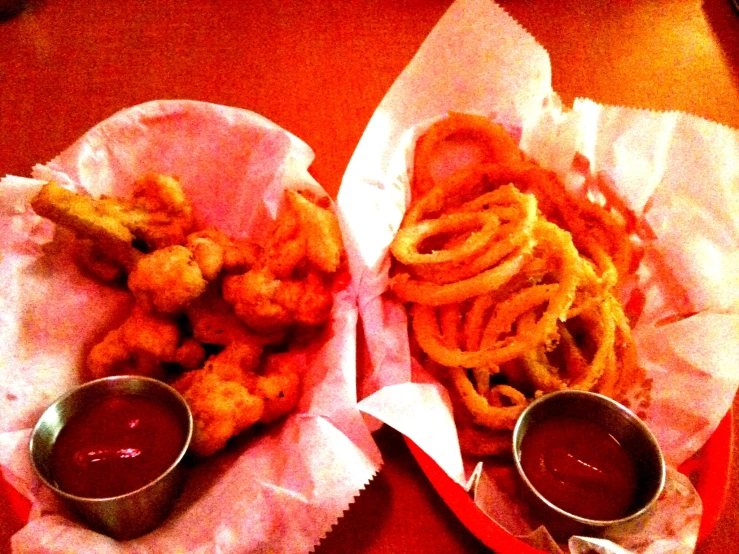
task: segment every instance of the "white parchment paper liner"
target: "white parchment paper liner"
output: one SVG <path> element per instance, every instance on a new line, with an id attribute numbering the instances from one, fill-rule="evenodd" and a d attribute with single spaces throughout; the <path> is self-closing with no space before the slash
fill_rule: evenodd
<path id="1" fill-rule="evenodd" d="M 86 347 L 128 306 L 128 294 L 98 284 L 80 273 L 65 257 L 43 255 L 41 246 L 50 239 L 54 226 L 25 208 L 43 181 L 6 176 L 0 185 L 0 225 L 3 235 L 0 254 L 0 345 L 3 355 L 0 365 L 0 462 L 6 479 L 33 502 L 29 523 L 11 539 L 15 551 L 34 552 L 156 553 L 161 552 L 310 552 L 380 468 L 381 456 L 356 407 L 355 356 L 357 312 L 351 285 L 336 295 L 330 323 L 316 347 L 306 352 L 303 390 L 297 409 L 283 421 L 269 426 L 265 434 L 238 442 L 233 448 L 195 465 L 172 515 L 160 528 L 136 540 L 120 543 L 87 529 L 33 476 L 26 449 L 32 424 L 51 401 L 78 382 L 77 369 Z M 193 101 L 154 101 L 119 112 L 98 125 L 48 164 L 34 167 L 34 177 L 99 194 L 125 195 L 135 178 L 151 171 L 177 176 L 192 202 L 198 226 L 216 226 L 234 237 L 260 237 L 278 207 L 284 188 L 309 188 L 326 195 L 307 171 L 314 154 L 306 144 L 261 116 L 244 110 Z"/>
<path id="2" fill-rule="evenodd" d="M 387 248 L 402 219 L 409 198 L 408 175 L 415 138 L 434 120 L 450 110 L 484 113 L 503 124 L 532 158 L 558 172 L 569 188 L 583 195 L 586 187 L 597 193 L 599 183 L 608 183 L 637 215 L 654 230 L 656 238 L 645 245 L 646 253 L 638 273 L 638 286 L 647 301 L 634 333 L 642 363 L 652 381 L 651 407 L 644 416 L 673 468 L 694 454 L 708 439 L 730 407 L 739 383 L 739 286 L 739 136 L 735 130 L 679 112 L 661 113 L 600 105 L 588 100 L 577 100 L 571 110 L 564 109 L 552 88 L 549 54 L 500 7 L 488 0 L 459 0 L 450 7 L 377 108 L 347 168 L 338 196 L 371 364 L 360 384 L 360 410 L 401 431 L 431 456 L 448 475 L 462 485 L 470 471 L 461 458 L 446 391 L 410 359 L 405 311 L 385 295 L 389 262 Z M 695 545 L 701 513 L 700 499 L 687 479 L 672 470 L 667 491 L 654 513 L 652 523 L 640 522 L 641 530 L 610 530 L 609 552 L 623 552 L 615 543 L 636 552 L 691 552 Z M 498 503 L 484 507 L 498 521 L 519 522 L 507 528 L 518 535 L 527 528 L 520 515 Z M 657 327 L 657 320 L 677 314 L 696 314 L 686 319 Z M 576 539 L 569 546 L 573 552 L 586 552 L 589 540 Z M 590 170 L 582 172 L 583 158 Z"/>

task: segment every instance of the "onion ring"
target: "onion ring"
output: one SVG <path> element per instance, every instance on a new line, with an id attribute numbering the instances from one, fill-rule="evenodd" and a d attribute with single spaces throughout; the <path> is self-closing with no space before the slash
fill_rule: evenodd
<path id="1" fill-rule="evenodd" d="M 535 199 L 529 195 L 523 195 L 519 193 L 518 219 L 510 221 L 512 213 L 508 215 L 509 222 L 502 224 L 497 230 L 492 240 L 482 254 L 472 259 L 460 259 L 438 264 L 416 264 L 412 269 L 414 275 L 423 279 L 439 284 L 444 284 L 469 278 L 491 267 L 510 254 L 517 248 L 523 247 L 530 242 L 532 230 L 537 216 Z"/>
<path id="2" fill-rule="evenodd" d="M 480 116 L 453 114 L 432 125 L 415 144 L 412 201 L 390 249 L 396 261 L 388 288 L 409 308 L 412 349 L 449 389 L 462 452 L 477 455 L 497 455 L 510 447 L 510 430 L 530 399 L 560 389 L 594 390 L 618 399 L 629 395 L 634 384 L 644 382 L 628 320 L 614 290 L 625 276 L 637 268 L 639 247 L 629 234 L 639 229 L 635 214 L 611 194 L 605 206 L 571 194 L 555 173 L 526 160 L 509 137 L 498 137 L 505 132 Z M 484 155 L 481 163 L 462 162 L 456 171 L 441 177 L 441 166 L 433 167 L 434 156 L 455 151 L 457 141 L 476 140 Z"/>
<path id="3" fill-rule="evenodd" d="M 487 118 L 482 116 L 457 112 L 450 112 L 448 116 L 432 125 L 419 139 L 416 143 L 414 155 L 414 172 L 412 182 L 412 188 L 414 195 L 420 195 L 433 188 L 436 183 L 431 174 L 432 158 L 442 143 L 458 136 L 474 138 L 484 148 L 484 161 L 493 162 L 503 162 L 522 158 L 519 149 L 502 126 L 495 124 Z"/>
<path id="4" fill-rule="evenodd" d="M 476 391 L 467 376 L 465 371 L 458 367 L 454 367 L 449 369 L 453 383 L 462 401 L 469 411 L 475 423 L 493 429 L 513 429 L 520 414 L 528 403 L 523 396 L 523 403 L 515 403 L 510 406 L 491 406 L 487 399 Z"/>
<path id="5" fill-rule="evenodd" d="M 390 280 L 390 287 L 401 301 L 423 303 L 435 306 L 463 301 L 503 285 L 512 279 L 517 274 L 527 261 L 530 251 L 527 244 L 494 268 L 488 269 L 470 278 L 447 284 L 438 284 L 414 279 L 407 273 L 398 273 Z"/>
<path id="6" fill-rule="evenodd" d="M 455 213 L 442 215 L 439 219 L 421 221 L 400 228 L 391 246 L 391 250 L 396 259 L 404 264 L 435 263 L 453 260 L 464 260 L 476 254 L 486 246 L 494 236 L 500 224 L 499 218 L 491 213 Z M 471 233 L 463 243 L 453 248 L 433 251 L 429 253 L 421 253 L 419 247 L 423 241 L 435 235 L 447 233 L 452 230 L 465 232 L 475 228 L 480 229 Z"/>

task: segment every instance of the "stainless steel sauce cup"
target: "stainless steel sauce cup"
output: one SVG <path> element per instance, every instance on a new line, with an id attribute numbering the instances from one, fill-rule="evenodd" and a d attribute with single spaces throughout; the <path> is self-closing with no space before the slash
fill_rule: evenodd
<path id="1" fill-rule="evenodd" d="M 538 512 L 544 519 L 553 521 L 557 527 L 568 530 L 607 527 L 635 519 L 650 510 L 659 497 L 664 487 L 666 474 L 665 462 L 660 448 L 654 436 L 644 423 L 635 414 L 619 403 L 605 396 L 596 393 L 573 390 L 564 390 L 547 394 L 531 403 L 519 418 L 513 432 L 513 455 L 517 470 Z M 529 431 L 543 421 L 566 416 L 581 418 L 597 424 L 616 439 L 631 455 L 636 464 L 638 488 L 636 500 L 629 512 L 617 519 L 599 520 L 582 517 L 564 510 L 542 495 L 531 483 L 521 464 L 521 447 L 524 438 Z"/>
<path id="2" fill-rule="evenodd" d="M 177 391 L 163 382 L 151 378 L 136 376 L 115 376 L 100 379 L 83 384 L 62 396 L 46 409 L 33 429 L 29 445 L 32 466 L 42 481 L 81 515 L 93 529 L 120 540 L 133 538 L 151 531 L 167 517 L 180 491 L 183 480 L 182 462 L 190 443 L 193 430 L 193 419 L 187 404 Z M 169 406 L 185 429 L 185 442 L 175 460 L 159 477 L 138 489 L 121 495 L 105 498 L 87 498 L 68 493 L 57 486 L 52 471 L 52 453 L 56 439 L 68 420 L 91 404 L 109 395 L 123 395 L 128 394 L 143 395 Z"/>

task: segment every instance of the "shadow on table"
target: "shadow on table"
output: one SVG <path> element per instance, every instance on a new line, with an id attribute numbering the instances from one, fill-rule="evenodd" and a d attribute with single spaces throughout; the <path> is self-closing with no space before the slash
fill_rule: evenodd
<path id="1" fill-rule="evenodd" d="M 710 26 L 720 45 L 723 54 L 727 59 L 732 70 L 732 75 L 735 81 L 739 83 L 739 8 L 735 8 L 734 2 L 739 3 L 739 0 L 703 0 L 702 9 Z"/>
<path id="2" fill-rule="evenodd" d="M 38 9 L 47 1 L 45 0 L 0 0 L 0 25 L 4 22 L 25 14 L 29 14 Z"/>

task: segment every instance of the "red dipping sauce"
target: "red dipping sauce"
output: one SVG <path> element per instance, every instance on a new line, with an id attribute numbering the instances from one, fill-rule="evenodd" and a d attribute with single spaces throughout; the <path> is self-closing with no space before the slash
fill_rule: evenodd
<path id="1" fill-rule="evenodd" d="M 626 516 L 634 505 L 637 493 L 638 477 L 637 467 L 633 458 L 614 437 L 596 423 L 577 417 L 564 416 L 537 423 L 528 430 L 522 440 L 520 457 L 521 467 L 534 488 L 544 497 L 559 508 L 577 516 L 594 520 L 614 520 Z"/>
<path id="2" fill-rule="evenodd" d="M 70 418 L 61 431 L 55 442 L 51 457 L 51 470 L 57 486 L 65 492 L 82 497 L 101 498 L 116 496 L 136 490 L 159 477 L 178 457 L 185 443 L 186 431 L 178 420 L 174 411 L 165 404 L 147 396 L 130 394 L 104 397 L 88 408 Z"/>

